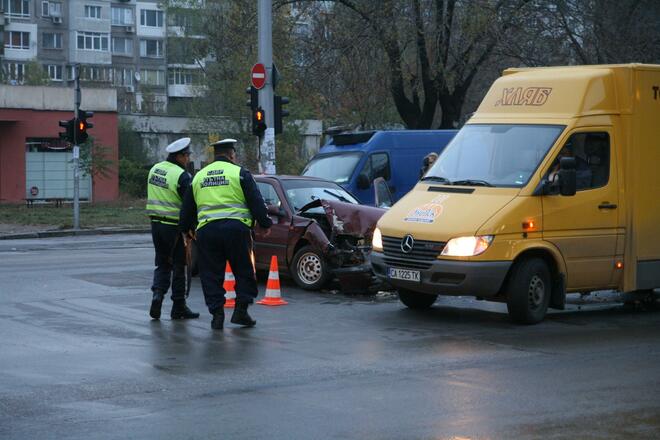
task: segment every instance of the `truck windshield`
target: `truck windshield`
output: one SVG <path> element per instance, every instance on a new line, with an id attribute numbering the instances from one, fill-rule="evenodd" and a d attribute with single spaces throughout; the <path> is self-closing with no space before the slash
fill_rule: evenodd
<path id="1" fill-rule="evenodd" d="M 436 181 L 446 184 L 477 186 L 522 187 L 528 182 L 531 176 L 565 127 L 557 125 L 472 124 L 464 126 L 445 149 L 425 176 L 425 180 Z"/>
<path id="2" fill-rule="evenodd" d="M 362 153 L 358 152 L 342 153 L 329 155 L 325 155 L 314 158 L 309 162 L 303 171 L 301 175 L 323 178 L 338 183 L 345 183 L 349 181 L 357 164 L 359 161 Z"/>

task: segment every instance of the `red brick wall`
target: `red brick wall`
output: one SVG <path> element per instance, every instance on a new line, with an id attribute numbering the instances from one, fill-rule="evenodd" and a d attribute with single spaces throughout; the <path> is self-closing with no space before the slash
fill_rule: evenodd
<path id="1" fill-rule="evenodd" d="M 0 109 L 0 202 L 21 202 L 25 196 L 25 139 L 29 137 L 58 137 L 63 128 L 59 127 L 58 121 L 72 118 L 73 112 L 51 111 L 41 111 L 14 109 Z M 117 166 L 118 160 L 118 114 L 113 112 L 96 112 L 91 120 L 95 127 L 89 130 L 89 134 L 95 138 L 96 142 L 107 147 L 108 158 L 113 162 L 108 177 L 98 176 L 93 177 L 93 201 L 109 201 L 117 199 L 119 194 Z"/>

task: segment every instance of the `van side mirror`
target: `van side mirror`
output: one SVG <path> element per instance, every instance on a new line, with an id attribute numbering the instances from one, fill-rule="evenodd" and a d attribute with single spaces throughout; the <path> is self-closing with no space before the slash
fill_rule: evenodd
<path id="1" fill-rule="evenodd" d="M 358 188 L 363 190 L 368 189 L 371 185 L 369 179 L 366 174 L 359 174 L 357 180 L 357 186 Z"/>
<path id="2" fill-rule="evenodd" d="M 560 168 L 558 174 L 559 191 L 562 196 L 572 196 L 576 194 L 577 185 L 576 178 L 576 159 L 573 157 L 564 157 L 560 159 Z"/>

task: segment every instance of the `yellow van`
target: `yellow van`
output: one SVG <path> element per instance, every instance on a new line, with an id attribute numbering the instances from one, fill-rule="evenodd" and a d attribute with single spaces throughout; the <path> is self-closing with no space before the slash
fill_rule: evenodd
<path id="1" fill-rule="evenodd" d="M 625 292 L 650 290 L 660 286 L 660 65 L 631 64 L 564 67 L 508 69 L 495 81 L 476 112 L 446 148 L 422 180 L 381 218 L 373 237 L 372 265 L 376 275 L 396 287 L 401 301 L 410 308 L 429 308 L 439 295 L 465 295 L 507 303 L 509 314 L 515 322 L 532 324 L 544 319 L 548 307 L 563 309 L 566 293 L 613 289 Z"/>

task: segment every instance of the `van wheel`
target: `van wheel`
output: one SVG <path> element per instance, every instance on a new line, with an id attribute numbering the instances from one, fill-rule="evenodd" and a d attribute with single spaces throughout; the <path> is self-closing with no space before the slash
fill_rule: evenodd
<path id="1" fill-rule="evenodd" d="M 290 268 L 290 272 L 294 280 L 298 286 L 306 290 L 319 290 L 328 280 L 330 276 L 330 271 L 327 263 L 325 259 L 315 247 L 308 245 L 298 250 L 294 256 Z"/>
<path id="2" fill-rule="evenodd" d="M 534 324 L 540 322 L 546 314 L 551 295 L 552 286 L 550 272 L 545 261 L 537 257 L 520 261 L 513 268 L 507 287 L 507 306 L 509 315 L 514 322 L 522 324 Z"/>
<path id="3" fill-rule="evenodd" d="M 427 309 L 431 307 L 436 300 L 438 295 L 427 294 L 423 293 L 418 293 L 400 289 L 397 290 L 399 297 L 400 301 L 409 308 L 417 310 Z"/>

